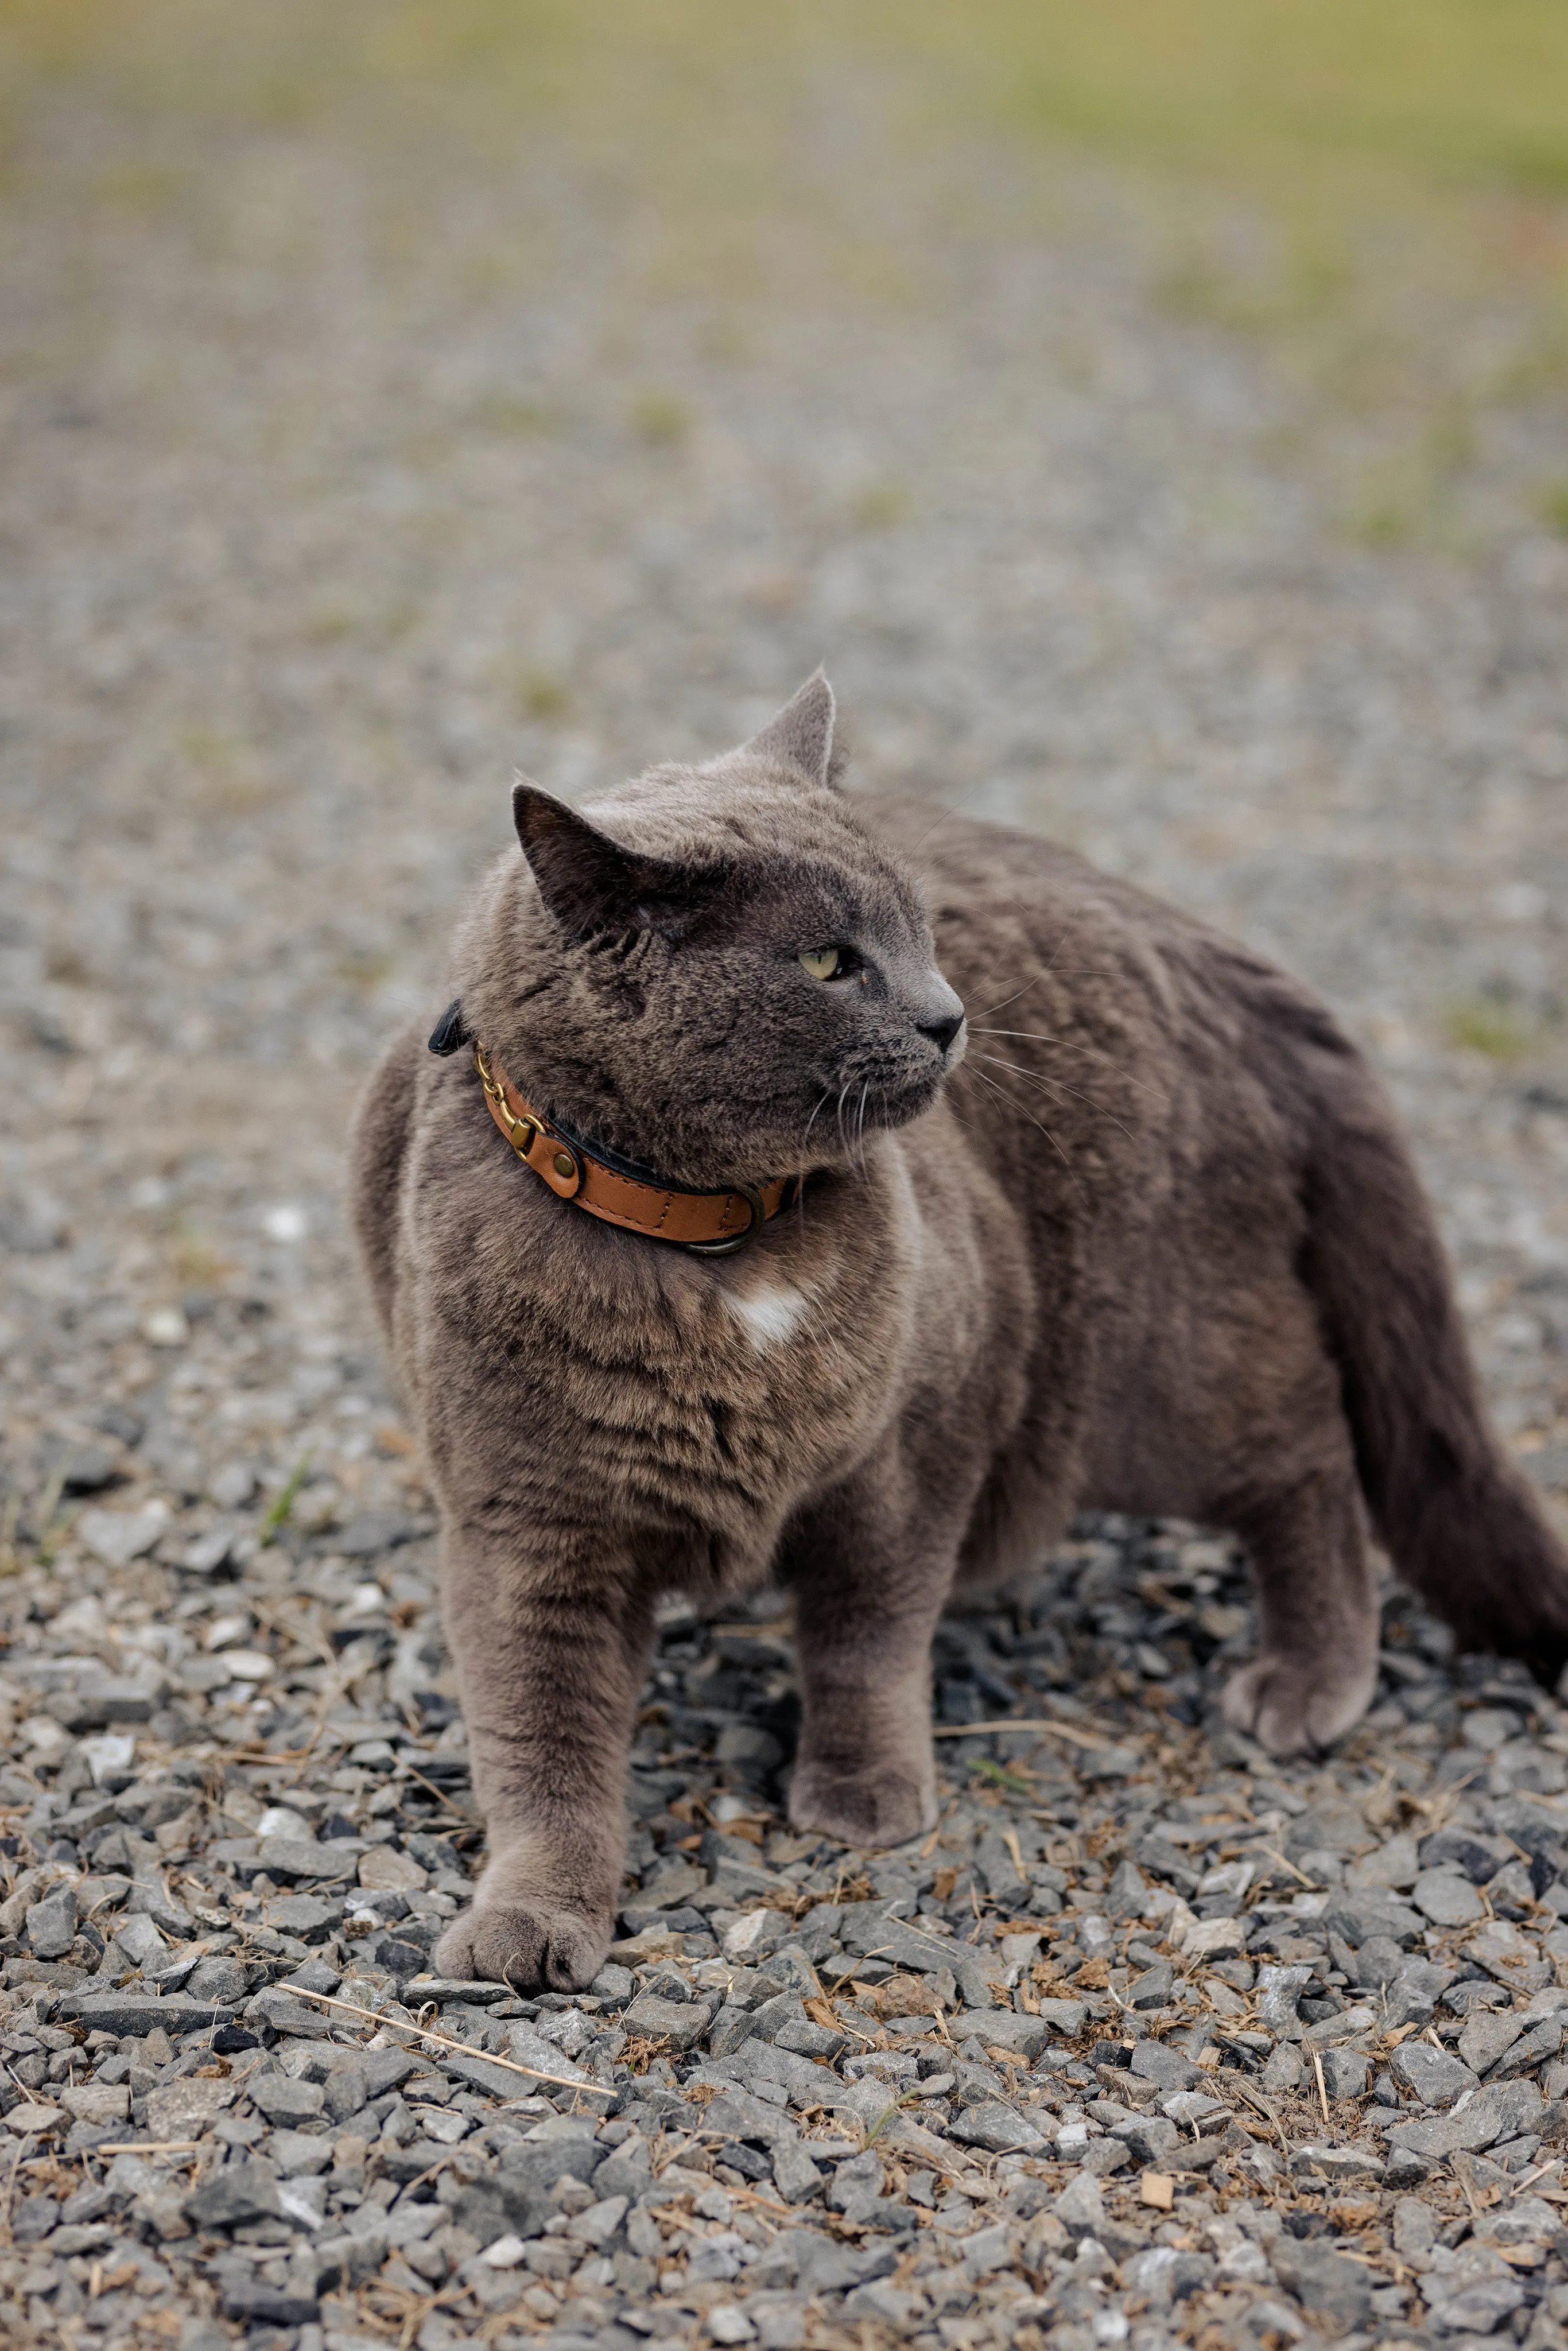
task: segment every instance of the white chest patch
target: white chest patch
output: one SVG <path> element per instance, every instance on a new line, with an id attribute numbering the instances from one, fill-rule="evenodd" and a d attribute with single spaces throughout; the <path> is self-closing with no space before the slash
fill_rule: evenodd
<path id="1" fill-rule="evenodd" d="M 758 1353 L 789 1340 L 809 1311 L 809 1297 L 791 1285 L 762 1288 L 745 1295 L 727 1293 L 727 1304 L 747 1331 Z"/>

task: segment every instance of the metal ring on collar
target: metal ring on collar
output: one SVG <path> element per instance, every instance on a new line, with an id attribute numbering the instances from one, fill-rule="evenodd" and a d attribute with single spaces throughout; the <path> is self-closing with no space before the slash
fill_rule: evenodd
<path id="1" fill-rule="evenodd" d="M 742 1185 L 732 1187 L 747 1204 L 751 1218 L 746 1228 L 735 1235 L 710 1241 L 691 1241 L 685 1244 L 689 1252 L 707 1257 L 727 1256 L 737 1253 L 752 1240 L 766 1220 L 766 1208 L 760 1194 L 755 1187 Z"/>

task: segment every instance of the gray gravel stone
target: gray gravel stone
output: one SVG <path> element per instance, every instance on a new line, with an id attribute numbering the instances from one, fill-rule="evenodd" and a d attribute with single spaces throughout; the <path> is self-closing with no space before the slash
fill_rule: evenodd
<path id="1" fill-rule="evenodd" d="M 1162 2091 L 1172 2092 L 1191 2089 L 1203 2079 L 1198 2066 L 1162 2042 L 1139 2042 L 1134 2050 L 1130 2063 L 1130 2071 L 1140 2079 L 1154 2082 Z"/>
<path id="2" fill-rule="evenodd" d="M 1390 2069 L 1400 2085 L 1416 2096 L 1424 2105 L 1437 2107 L 1449 2107 L 1458 2096 L 1477 2086 L 1478 2075 L 1466 2062 L 1421 2040 L 1409 2040 L 1396 2047 L 1388 2060 Z"/>
<path id="3" fill-rule="evenodd" d="M 674 2050 L 688 2051 L 702 2039 L 713 2013 L 709 2006 L 691 2001 L 673 2001 L 645 1992 L 627 2007 L 621 2021 L 627 2032 L 644 2034 L 655 2040 L 666 2040 Z M 780 2022 L 797 2019 L 773 2018 L 773 2038 Z M 762 2011 L 752 2019 L 753 2030 L 758 2031 Z M 805 2022 L 799 2002 L 793 2002 L 800 2022 Z"/>
<path id="4" fill-rule="evenodd" d="M 277 2178 L 271 2167 L 256 2159 L 229 2164 L 202 2181 L 185 2199 L 185 2212 L 194 2226 L 205 2230 L 227 2229 L 279 2217 Z"/>
<path id="5" fill-rule="evenodd" d="M 1222 1683 L 1254 1632 L 1239 1550 L 1202 1529 L 1100 1516 L 937 1628 L 933 1703 L 946 1732 L 1009 1716 L 1050 1729 L 943 1739 L 938 1842 L 869 1855 L 789 1831 L 784 1779 L 799 1686 L 779 1595 L 664 1610 L 637 1731 L 623 1941 L 583 2001 L 438 1982 L 424 1971 L 477 1864 L 479 1825 L 434 1583 L 433 1508 L 366 1323 L 340 1209 L 342 1109 L 391 1028 L 439 1011 L 448 919 L 470 873 L 505 840 L 505 779 L 518 757 L 564 792 L 731 738 L 826 651 L 858 735 L 857 779 L 934 779 L 950 800 L 1053 829 L 1315 980 L 1384 1071 L 1432 1186 L 1495 1414 L 1545 1490 L 1568 1493 L 1562 896 L 1568 868 L 1568 550 L 1533 526 L 1533 475 L 1490 556 L 1341 547 L 1278 461 L 1299 395 L 1219 330 L 1147 298 L 1162 270 L 1100 200 L 987 243 L 1005 174 L 929 221 L 856 73 L 788 233 L 789 327 L 646 297 L 605 175 L 574 172 L 542 121 L 511 180 L 477 142 L 448 202 L 434 134 L 413 143 L 432 193 L 389 234 L 365 141 L 229 128 L 204 163 L 161 129 L 157 201 L 64 207 L 26 176 L 0 266 L 23 346 L 4 522 L 33 592 L 8 610 L 7 830 L 0 951 L 7 1284 L 0 1337 L 5 1645 L 0 2018 L 19 2171 L 16 2225 L 64 2325 L 79 2264 L 120 2253 L 170 2282 L 82 2296 L 86 2319 L 220 2307 L 184 2351 L 325 2322 L 318 2294 L 430 2288 L 421 2351 L 536 2325 L 558 2351 L 632 2351 L 709 2274 L 708 2337 L 788 2351 L 834 2324 L 985 2344 L 1034 2325 L 1081 2351 L 1151 2262 L 1151 2312 L 1280 2338 L 1396 2319 L 1321 2241 L 1288 2241 L 1273 2281 L 1258 2274 L 1270 2200 L 1380 2182 L 1449 2196 L 1448 2156 L 1489 2148 L 1511 2180 L 1561 2137 L 1561 2020 L 1533 2004 L 1564 1963 L 1562 1706 L 1496 1658 L 1458 1659 L 1407 1593 L 1386 1596 L 1378 1702 L 1357 1740 L 1325 1758 L 1272 1763 L 1223 1724 Z M 827 183 L 880 157 L 856 239 L 889 217 L 930 262 L 932 298 L 842 322 L 798 267 Z M 141 186 L 141 135 L 61 74 L 50 79 L 47 185 Z M 197 2140 L 198 2198 L 276 2172 L 281 2217 L 186 2222 L 187 2172 L 132 2155 L 70 2194 L 101 2134 Z M 1506 2331 L 1540 2280 L 1426 2267 L 1432 2327 Z M 1364 2059 L 1337 2018 L 1363 1999 L 1378 2028 L 1462 2029 L 1456 2055 L 1407 2035 L 1389 2069 L 1428 2112 L 1352 2103 Z M 885 2174 L 852 2245 L 822 2225 L 822 2178 L 874 2131 Z M 487 291 L 486 237 L 515 214 L 559 229 L 562 266 L 538 253 Z M 1181 2168 L 1182 2249 L 1155 2243 L 1139 2168 Z M 685 437 L 643 434 L 644 373 L 667 378 Z M 942 2016 L 880 2013 L 895 1974 L 930 1988 Z M 1472 1041 L 1499 1019 L 1523 1041 L 1511 1061 Z M 511 2232 L 519 2258 L 475 2269 L 472 2248 Z M 751 2241 L 748 2192 L 791 2213 Z M 82 319 L 78 246 L 102 260 Z M 1323 2057 L 1325 2132 L 1303 2027 Z"/>
<path id="6" fill-rule="evenodd" d="M 274 2124 L 290 2125 L 313 2119 L 324 2111 L 325 2095 L 320 2085 L 276 2073 L 251 2075 L 246 2087 L 251 2102 Z"/>
<path id="7" fill-rule="evenodd" d="M 1365 2269 L 1324 2247 L 1282 2237 L 1274 2244 L 1271 2256 L 1276 2273 L 1299 2299 L 1309 2314 L 1332 2321 L 1338 2331 L 1353 2331 L 1365 2325 L 1371 2311 L 1372 2281 Z"/>
<path id="8" fill-rule="evenodd" d="M 1486 1907 L 1469 1879 L 1452 1870 L 1427 1870 L 1417 1876 L 1412 1889 L 1412 1899 L 1424 1915 L 1439 1926 L 1455 1927 L 1469 1924 L 1487 1916 Z"/>
<path id="9" fill-rule="evenodd" d="M 998 2153 L 1014 2150 L 1033 2151 L 1045 2145 L 1040 2134 L 1019 2112 L 1001 2101 L 988 2101 L 963 2109 L 949 2125 L 949 2135 L 962 2143 Z"/>
<path id="10" fill-rule="evenodd" d="M 1369 2060 L 1364 2053 L 1347 2048 L 1330 2048 L 1322 2051 L 1321 2064 L 1325 2093 L 1332 2099 L 1357 2099 L 1364 2095 L 1368 2085 Z"/>
<path id="11" fill-rule="evenodd" d="M 58 1959 L 69 1951 L 76 1936 L 77 1899 L 73 1887 L 62 1886 L 31 1907 L 26 1913 L 26 1933 L 34 1953 L 41 1959 Z"/>
<path id="12" fill-rule="evenodd" d="M 1524 2131 L 1543 2109 L 1540 2089 L 1527 2081 L 1497 2085 L 1484 2085 L 1458 2112 L 1399 2126 L 1389 2134 L 1390 2145 L 1409 2151 L 1429 2162 L 1461 2150 L 1479 2151 Z"/>
<path id="13" fill-rule="evenodd" d="M 1525 2032 L 1527 2021 L 1523 2015 L 1510 2011 L 1491 2012 L 1479 2008 L 1469 2016 L 1458 2043 L 1458 2053 L 1466 2066 L 1477 2076 L 1489 2071 Z"/>
<path id="14" fill-rule="evenodd" d="M 233 2011 L 222 2004 L 195 2000 L 176 1992 L 157 1998 L 132 1988 L 120 1991 L 80 1991 L 67 1993 L 61 2001 L 61 2014 L 78 2022 L 88 2033 L 98 2031 L 140 2039 L 157 2030 L 173 2039 L 189 2032 L 201 2032 L 233 2022 Z"/>

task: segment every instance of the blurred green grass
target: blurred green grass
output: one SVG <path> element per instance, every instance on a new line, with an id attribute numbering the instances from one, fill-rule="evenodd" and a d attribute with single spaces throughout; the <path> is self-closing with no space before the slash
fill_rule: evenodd
<path id="1" fill-rule="evenodd" d="M 1275 182 L 1283 170 L 1320 177 L 1347 169 L 1537 194 L 1568 195 L 1568 11 L 1552 0 L 1103 0 L 1092 10 L 1054 0 L 972 0 L 962 9 L 927 0 L 786 0 L 767 9 L 738 10 L 712 0 L 338 0 L 324 9 L 277 0 L 262 11 L 223 0 L 5 0 L 0 25 L 7 77 L 93 73 L 141 100 L 218 109 L 255 122 L 295 122 L 391 91 L 437 101 L 463 89 L 508 110 L 567 103 L 590 109 L 627 78 L 646 95 L 653 120 L 697 135 L 716 97 L 755 120 L 807 62 L 838 59 L 852 68 L 915 70 L 948 110 L 1004 117 L 1032 137 L 1220 175 Z"/>
<path id="2" fill-rule="evenodd" d="M 1297 395 L 1297 454 L 1326 462 L 1342 520 L 1374 547 L 1461 531 L 1456 490 L 1475 473 L 1490 413 L 1528 413 L 1558 442 L 1518 515 L 1556 514 L 1568 371 L 1568 6 L 1545 0 L 1108 0 L 1090 10 L 1049 0 L 788 0 L 761 10 L 686 0 L 279 0 L 259 9 L 220 0 L 0 0 L 0 155 L 15 202 L 36 181 L 87 214 L 176 212 L 228 163 L 235 140 L 293 140 L 350 156 L 382 181 L 388 269 L 419 246 L 420 218 L 445 186 L 508 171 L 541 152 L 591 177 L 624 229 L 619 266 L 643 302 L 691 294 L 776 307 L 800 290 L 847 302 L 940 298 L 940 249 L 956 236 L 1018 237 L 1051 225 L 1134 237 L 1155 297 L 1175 319 L 1256 340 Z M 49 137 L 60 104 L 85 106 L 107 130 L 99 150 Z"/>

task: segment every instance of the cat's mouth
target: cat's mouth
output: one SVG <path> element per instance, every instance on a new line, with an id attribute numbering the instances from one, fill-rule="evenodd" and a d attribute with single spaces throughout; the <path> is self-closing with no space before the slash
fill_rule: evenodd
<path id="1" fill-rule="evenodd" d="M 910 1123 L 934 1105 L 948 1070 L 940 1064 L 912 1071 L 907 1068 L 856 1068 L 841 1076 L 835 1090 L 844 1123 L 857 1134 L 873 1131 L 892 1131 Z"/>

